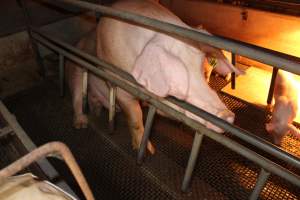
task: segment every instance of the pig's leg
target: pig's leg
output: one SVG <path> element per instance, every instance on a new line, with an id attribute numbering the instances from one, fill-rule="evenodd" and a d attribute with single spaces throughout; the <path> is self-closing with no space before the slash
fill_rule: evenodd
<path id="1" fill-rule="evenodd" d="M 143 117 L 141 107 L 138 100 L 134 97 L 130 95 L 123 90 L 119 89 L 117 93 L 117 99 L 121 107 L 125 114 L 126 115 L 130 133 L 131 133 L 132 139 L 132 143 L 133 149 L 138 149 L 140 146 L 142 138 L 144 132 Z M 148 142 L 147 147 L 147 148 L 151 154 L 155 154 L 155 150 L 151 142 Z"/>
<path id="2" fill-rule="evenodd" d="M 87 117 L 83 112 L 83 107 L 82 109 L 83 103 L 83 96 L 82 91 L 83 87 L 82 83 L 83 77 L 83 69 L 70 62 L 67 62 L 66 67 L 66 71 L 67 81 L 71 92 L 72 98 L 73 111 L 74 113 L 73 126 L 78 129 L 87 127 L 88 121 Z"/>

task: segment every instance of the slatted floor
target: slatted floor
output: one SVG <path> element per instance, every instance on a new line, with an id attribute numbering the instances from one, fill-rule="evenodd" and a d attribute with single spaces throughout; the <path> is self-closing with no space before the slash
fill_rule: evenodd
<path id="1" fill-rule="evenodd" d="M 70 98 L 67 94 L 64 98 L 59 97 L 59 90 L 55 83 L 48 80 L 42 84 L 5 100 L 6 105 L 16 116 L 19 122 L 28 134 L 38 146 L 49 141 L 58 140 L 65 142 L 71 149 L 77 159 L 93 190 L 97 199 L 247 199 L 255 183 L 259 167 L 246 159 L 205 137 L 200 152 L 195 172 L 193 178 L 190 192 L 184 194 L 179 190 L 191 147 L 194 132 L 184 125 L 159 116 L 155 118 L 153 129 L 152 140 L 157 150 L 155 156 L 148 156 L 142 166 L 136 165 L 136 152 L 131 149 L 130 136 L 127 130 L 126 122 L 122 113 L 118 113 L 116 122 L 117 126 L 115 133 L 110 135 L 107 130 L 107 111 L 102 112 L 100 117 L 90 117 L 90 127 L 83 130 L 76 130 L 72 128 L 72 109 Z M 223 100 L 236 114 L 236 124 L 268 140 L 270 139 L 264 130 L 264 123 L 267 115 L 261 110 L 244 102 L 225 95 L 221 95 Z M 261 195 L 261 199 L 299 199 L 300 190 L 291 184 L 272 175 Z M 66 179 L 71 187 L 78 191 L 75 183 L 62 163 L 56 161 L 52 161 L 54 165 Z M 297 149 L 289 152 L 299 156 L 299 142 L 289 136 L 284 141 L 283 148 L 292 147 Z M 221 80 L 214 81 L 214 87 L 219 88 L 224 84 Z M 292 170 L 299 172 L 287 165 Z M 230 133 L 225 133 L 230 137 Z"/>

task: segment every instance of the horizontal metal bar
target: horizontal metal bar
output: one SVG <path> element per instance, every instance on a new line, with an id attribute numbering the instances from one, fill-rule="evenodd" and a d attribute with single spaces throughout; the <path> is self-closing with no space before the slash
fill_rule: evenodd
<path id="1" fill-rule="evenodd" d="M 174 98 L 166 98 L 171 102 L 176 105 L 204 119 L 209 121 L 214 124 L 231 133 L 237 137 L 248 143 L 253 145 L 260 149 L 261 149 L 270 154 L 300 169 L 300 159 L 294 156 L 289 154 L 286 152 L 254 135 L 248 131 L 244 130 L 225 121 L 199 108 L 182 101 L 180 101 Z M 55 38 L 48 35 L 34 28 L 33 32 L 38 34 L 43 37 L 44 37 L 53 42 L 65 48 L 69 51 L 78 55 L 97 65 L 101 66 L 105 69 L 117 74 L 124 79 L 133 83 L 136 83 L 135 79 L 129 74 L 119 69 L 118 68 L 98 59 L 96 56 L 92 56 L 77 49 L 75 47 Z"/>
<path id="2" fill-rule="evenodd" d="M 233 53 L 247 57 L 269 65 L 277 67 L 281 69 L 295 73 L 300 75 L 300 58 L 295 57 L 268 49 L 240 42 L 230 39 L 205 34 L 192 29 L 182 27 L 143 16 L 134 14 L 127 12 L 95 4 L 82 1 L 74 0 L 55 0 L 76 6 L 85 9 L 93 11 L 102 13 L 104 15 L 113 17 L 124 20 L 129 21 L 165 32 L 174 34 L 195 40 L 196 41 L 208 44 L 221 49 L 227 50 Z M 53 4 L 53 1 L 48 1 L 46 1 Z M 291 60 L 298 60 L 294 61 Z"/>
<path id="3" fill-rule="evenodd" d="M 58 52 L 74 62 L 75 62 L 88 70 L 103 79 L 107 80 L 142 100 L 148 101 L 151 104 L 160 110 L 175 118 L 176 119 L 181 121 L 187 125 L 202 133 L 221 144 L 230 149 L 252 161 L 258 164 L 263 168 L 291 182 L 300 187 L 300 177 L 297 175 L 258 154 L 253 151 L 226 137 L 213 131 L 208 129 L 202 125 L 198 122 L 186 116 L 182 113 L 169 106 L 170 102 L 163 100 L 152 94 L 140 86 L 123 79 L 119 76 L 106 71 L 101 70 L 88 62 L 79 57 L 74 55 L 61 47 L 58 46 L 37 35 L 35 35 L 36 40 L 55 51 Z"/>

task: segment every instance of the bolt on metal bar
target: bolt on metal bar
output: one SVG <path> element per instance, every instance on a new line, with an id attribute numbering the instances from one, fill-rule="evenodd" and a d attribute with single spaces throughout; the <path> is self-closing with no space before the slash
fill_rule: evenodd
<path id="1" fill-rule="evenodd" d="M 142 87 L 123 78 L 115 74 L 100 69 L 96 67 L 88 62 L 64 49 L 60 46 L 56 45 L 40 36 L 36 34 L 35 39 L 42 44 L 53 50 L 62 54 L 69 59 L 85 68 L 99 77 L 108 81 L 114 84 L 128 92 L 134 96 L 138 97 L 142 100 L 147 101 L 152 105 L 176 119 L 181 121 L 187 125 L 204 134 L 217 142 L 252 161 L 256 163 L 262 167 L 284 179 L 289 181 L 299 187 L 300 187 L 300 177 L 297 175 L 279 165 L 260 155 L 236 142 L 224 136 L 206 128 L 205 126 L 194 120 L 188 117 L 183 113 L 171 107 L 170 106 L 171 102 L 166 99 L 163 100 L 155 95 L 149 92 Z M 103 62 L 102 65 L 108 65 L 107 63 Z M 109 66 L 113 67 L 112 65 Z"/>
<path id="2" fill-rule="evenodd" d="M 64 76 L 64 69 L 65 63 L 64 56 L 60 54 L 59 55 L 59 81 L 60 85 L 59 83 L 60 89 L 60 96 L 63 97 L 64 95 L 64 81 L 65 83 Z"/>
<path id="3" fill-rule="evenodd" d="M 296 57 L 291 56 L 271 50 L 237 41 L 230 39 L 214 36 L 208 35 L 200 32 L 194 29 L 186 28 L 154 19 L 140 15 L 135 14 L 128 12 L 115 9 L 82 1 L 76 0 L 55 0 L 79 7 L 85 9 L 93 11 L 102 13 L 104 15 L 136 23 L 145 26 L 150 27 L 158 31 L 174 34 L 187 38 L 200 42 L 222 49 L 250 58 L 255 60 L 272 66 L 276 66 L 281 69 L 295 73 L 300 75 L 300 59 Z M 298 61 L 296 62 L 286 58 L 287 57 L 294 59 Z M 50 3 L 54 1 L 46 1 Z"/>
<path id="4" fill-rule="evenodd" d="M 151 131 L 151 129 L 153 122 L 154 117 L 156 112 L 156 108 L 152 105 L 150 105 L 149 108 L 145 125 L 144 132 L 140 146 L 138 153 L 137 163 L 140 164 L 142 164 L 142 162 L 146 149 L 149 138 Z"/>
<path id="5" fill-rule="evenodd" d="M 174 98 L 166 98 L 171 102 L 176 105 L 204 119 L 209 121 L 214 124 L 227 131 L 246 142 L 255 146 L 260 149 L 261 149 L 270 154 L 300 169 L 300 159 L 290 154 L 267 142 L 256 136 L 250 132 L 242 129 L 223 120 L 199 108 L 185 102 L 178 100 Z M 100 60 L 96 57 L 83 52 L 68 44 L 62 41 L 43 33 L 37 29 L 33 28 L 34 33 L 35 33 L 42 37 L 46 38 L 46 39 L 55 43 L 65 48 L 69 51 L 78 55 L 97 65 L 99 65 L 108 70 L 120 76 L 126 80 L 136 84 L 135 80 L 132 76 L 116 67 L 109 64 L 105 62 Z"/>
<path id="6" fill-rule="evenodd" d="M 261 170 L 258 178 L 254 189 L 250 197 L 249 196 L 249 200 L 254 200 L 258 199 L 258 198 L 266 183 L 270 175 L 270 173 L 266 171 L 262 168 Z"/>
<path id="7" fill-rule="evenodd" d="M 194 170 L 199 153 L 200 147 L 201 146 L 204 134 L 197 132 L 196 131 L 194 138 L 192 148 L 189 159 L 188 164 L 186 168 L 184 178 L 182 184 L 181 189 L 183 192 L 187 192 L 191 180 L 192 174 Z"/>
<path id="8" fill-rule="evenodd" d="M 111 134 L 114 130 L 115 124 L 115 120 L 116 104 L 116 97 L 117 87 L 115 86 L 111 86 L 109 90 L 109 131 Z"/>

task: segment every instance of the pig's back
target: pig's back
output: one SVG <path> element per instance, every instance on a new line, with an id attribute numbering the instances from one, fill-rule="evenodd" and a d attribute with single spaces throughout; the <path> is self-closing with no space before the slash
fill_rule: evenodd
<path id="1" fill-rule="evenodd" d="M 126 71 L 131 72 L 135 61 L 137 57 L 141 52 L 145 46 L 154 36 L 157 33 L 151 30 L 110 18 L 104 18 L 98 23 L 97 38 L 98 42 L 97 51 L 98 56 L 111 63 L 121 68 Z M 187 27 L 180 19 L 158 3 L 149 0 L 143 1 L 137 0 L 129 1 L 127 0 L 118 2 L 112 5 L 112 7 L 118 9 L 153 18 L 167 22 Z"/>

